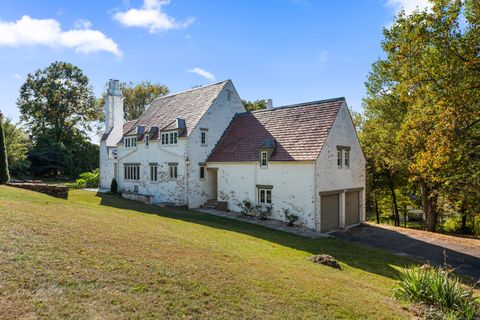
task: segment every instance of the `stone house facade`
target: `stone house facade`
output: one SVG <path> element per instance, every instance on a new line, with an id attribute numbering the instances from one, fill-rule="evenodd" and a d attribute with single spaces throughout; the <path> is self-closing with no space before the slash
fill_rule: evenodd
<path id="1" fill-rule="evenodd" d="M 328 232 L 363 222 L 365 218 L 365 161 L 345 99 L 339 98 L 274 108 L 270 105 L 266 110 L 246 112 L 233 83 L 229 80 L 158 98 L 150 105 L 138 120 L 123 122 L 123 99 L 116 80 L 111 80 L 105 110 L 105 133 L 101 140 L 100 151 L 101 188 L 109 188 L 113 177 L 117 180 L 119 188 L 125 195 L 135 195 L 148 197 L 150 203 L 180 205 L 196 208 L 208 201 L 221 203 L 231 211 L 241 211 L 247 202 L 270 214 L 272 219 L 285 220 L 285 212 L 297 215 L 301 225 L 324 232 Z"/>

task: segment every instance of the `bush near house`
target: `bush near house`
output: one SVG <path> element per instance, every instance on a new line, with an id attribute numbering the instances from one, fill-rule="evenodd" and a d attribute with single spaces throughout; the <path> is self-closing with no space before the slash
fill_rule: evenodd
<path id="1" fill-rule="evenodd" d="M 97 188 L 99 184 L 99 170 L 98 168 L 90 172 L 85 172 L 81 174 L 80 173 L 80 178 L 75 181 L 75 183 L 68 184 L 69 187 L 81 189 L 79 188 Z"/>
<path id="2" fill-rule="evenodd" d="M 398 298 L 411 302 L 432 306 L 447 318 L 456 319 L 479 319 L 480 315 L 480 303 L 478 298 L 474 298 L 473 289 L 461 284 L 459 279 L 452 274 L 452 270 L 445 268 L 426 265 L 421 267 L 397 268 L 399 275 L 399 280 L 394 289 L 394 295 Z"/>

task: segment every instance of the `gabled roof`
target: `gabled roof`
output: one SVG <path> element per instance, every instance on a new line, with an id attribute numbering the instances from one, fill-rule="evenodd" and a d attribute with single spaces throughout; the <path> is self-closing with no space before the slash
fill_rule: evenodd
<path id="1" fill-rule="evenodd" d="M 212 152 L 207 161 L 212 162 L 228 162 L 259 161 L 259 150 L 267 140 L 275 140 L 275 148 L 270 158 L 273 161 L 316 160 L 319 155 L 340 108 L 345 100 L 343 97 L 333 99 L 311 102 L 245 113 L 237 114 L 226 131 L 224 135 Z"/>
<path id="2" fill-rule="evenodd" d="M 137 120 L 133 120 L 129 121 L 126 121 L 123 126 L 123 135 L 124 135 L 131 130 L 133 126 Z M 110 132 L 108 133 L 104 133 L 102 136 L 100 141 L 104 141 L 107 140 L 108 136 L 109 136 Z"/>
<path id="3" fill-rule="evenodd" d="M 177 129 L 177 119 L 184 119 L 186 128 L 183 133 L 186 137 L 201 119 L 201 118 L 209 108 L 225 86 L 230 80 L 220 82 L 204 86 L 173 94 L 155 99 L 140 117 L 135 124 L 127 134 L 132 134 L 134 129 L 138 126 L 145 126 L 145 131 L 149 131 L 151 127 L 157 127 L 161 130 L 172 129 Z"/>

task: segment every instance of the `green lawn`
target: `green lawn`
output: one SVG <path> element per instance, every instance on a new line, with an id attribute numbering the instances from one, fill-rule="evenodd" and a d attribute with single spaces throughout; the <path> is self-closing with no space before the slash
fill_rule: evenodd
<path id="1" fill-rule="evenodd" d="M 180 318 L 208 319 L 217 318 L 280 319 L 303 318 L 363 318 L 382 319 L 411 318 L 411 315 L 390 295 L 395 275 L 391 265 L 403 265 L 409 261 L 380 251 L 331 239 L 309 239 L 280 232 L 249 224 L 193 212 L 157 208 L 128 201 L 112 195 L 96 195 L 91 192 L 72 190 L 69 200 L 62 200 L 20 189 L 0 186 L 0 319 L 70 318 L 75 319 L 147 319 Z M 310 262 L 307 258 L 316 253 L 328 253 L 339 259 L 345 270 L 341 271 Z"/>

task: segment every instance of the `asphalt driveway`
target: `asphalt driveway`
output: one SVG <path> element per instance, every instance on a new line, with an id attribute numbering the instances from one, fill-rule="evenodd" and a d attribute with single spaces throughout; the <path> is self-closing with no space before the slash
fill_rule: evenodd
<path id="1" fill-rule="evenodd" d="M 428 262 L 435 265 L 444 265 L 444 251 L 446 254 L 446 262 L 458 272 L 468 275 L 480 280 L 480 240 L 476 239 L 471 239 L 431 233 L 417 230 L 386 226 L 381 226 L 369 224 L 333 233 L 334 236 L 340 239 L 361 243 L 388 251 L 392 253 L 412 258 L 421 262 Z"/>

